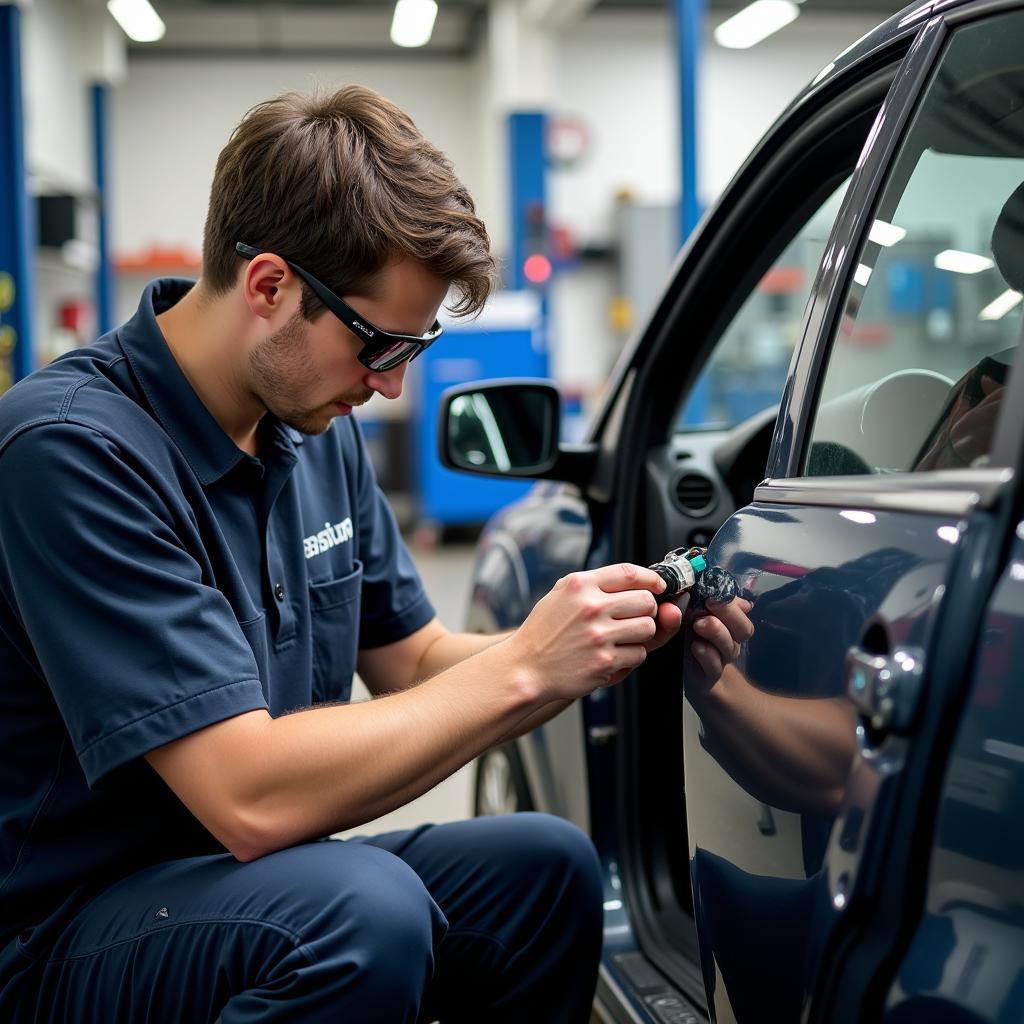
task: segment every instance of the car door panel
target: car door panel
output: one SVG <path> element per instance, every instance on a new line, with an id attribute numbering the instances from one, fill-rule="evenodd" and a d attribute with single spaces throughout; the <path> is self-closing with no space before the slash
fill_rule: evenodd
<path id="1" fill-rule="evenodd" d="M 825 854 L 834 823 L 850 816 L 868 825 L 877 788 L 848 795 L 843 784 L 858 750 L 859 715 L 847 695 L 846 651 L 861 644 L 929 648 L 959 534 L 956 517 L 867 510 L 754 503 L 732 517 L 718 533 L 708 553 L 712 562 L 730 572 L 748 601 L 754 632 L 735 666 L 743 678 L 732 699 L 751 698 L 748 710 L 736 705 L 731 714 L 700 714 L 701 699 L 686 703 L 685 765 L 692 876 L 705 971 L 718 1020 L 798 1019 L 834 914 Z M 760 804 L 769 807 L 777 829 L 768 836 L 758 828 Z M 808 752 L 787 741 L 786 729 L 821 746 Z M 854 841 L 848 827 L 842 843 Z"/>
<path id="2" fill-rule="evenodd" d="M 889 1024 L 925 1019 L 968 1020 L 991 1024 L 1024 1019 L 1024 910 L 1019 895 L 1024 892 L 1024 689 L 1020 684 L 1020 667 L 1024 662 L 1024 525 L 1018 524 L 1010 556 L 984 618 L 966 706 L 946 768 L 930 863 L 924 912 L 889 992 L 884 1020 Z"/>

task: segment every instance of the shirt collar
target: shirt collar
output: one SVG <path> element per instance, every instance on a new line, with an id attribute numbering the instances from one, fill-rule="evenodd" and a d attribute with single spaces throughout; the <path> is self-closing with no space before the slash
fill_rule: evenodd
<path id="1" fill-rule="evenodd" d="M 194 391 L 169 348 L 155 317 L 173 306 L 190 290 L 194 282 L 184 279 L 164 278 L 152 281 L 145 287 L 137 313 L 118 330 L 118 340 L 157 419 L 182 453 L 202 485 L 207 486 L 224 476 L 246 456 L 224 431 Z M 283 446 L 292 447 L 302 442 L 303 434 L 275 420 L 271 427 Z"/>

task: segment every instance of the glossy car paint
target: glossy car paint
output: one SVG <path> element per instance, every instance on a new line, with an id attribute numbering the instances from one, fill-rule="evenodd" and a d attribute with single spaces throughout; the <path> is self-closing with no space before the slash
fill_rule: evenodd
<path id="1" fill-rule="evenodd" d="M 753 504 L 732 517 L 716 536 L 708 556 L 732 573 L 752 605 L 753 634 L 738 662 L 749 709 L 718 718 L 699 715 L 690 702 L 685 705 L 684 743 L 692 878 L 705 979 L 717 1021 L 798 1020 L 815 985 L 819 959 L 839 918 L 854 901 L 858 870 L 876 802 L 887 772 L 897 770 L 906 740 L 896 736 L 875 743 L 865 738 L 863 724 L 845 698 L 847 689 L 846 650 L 854 646 L 885 654 L 899 647 L 929 651 L 960 536 L 957 520 L 948 517 L 866 510 Z M 864 768 L 846 777 L 856 755 Z M 829 836 L 838 836 L 836 848 L 828 850 Z"/>
<path id="2" fill-rule="evenodd" d="M 889 994 L 885 1018 L 886 1024 L 942 1018 L 981 1021 L 991 1024 L 1024 1020 L 1024 717 L 1024 689 L 1021 685 L 1021 667 L 1024 663 L 1024 525 L 1018 524 L 1012 553 L 986 614 L 968 697 L 945 774 L 933 852 L 929 866 L 925 912 Z"/>

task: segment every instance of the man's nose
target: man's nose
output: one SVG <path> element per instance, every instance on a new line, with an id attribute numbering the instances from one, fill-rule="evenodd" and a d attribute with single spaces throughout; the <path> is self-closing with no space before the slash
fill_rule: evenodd
<path id="1" fill-rule="evenodd" d="M 408 366 L 408 361 L 386 371 L 371 372 L 366 379 L 366 384 L 386 399 L 394 399 L 399 397 L 403 390 L 405 374 Z"/>

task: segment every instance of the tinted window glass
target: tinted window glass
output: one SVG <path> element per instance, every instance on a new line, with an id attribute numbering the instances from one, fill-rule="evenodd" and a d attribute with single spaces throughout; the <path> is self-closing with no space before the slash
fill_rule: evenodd
<path id="1" fill-rule="evenodd" d="M 941 60 L 887 184 L 859 260 L 827 366 L 805 463 L 806 475 L 837 475 L 953 469 L 988 465 L 997 415 L 1021 332 L 1021 304 L 1024 281 L 1024 16 L 1012 15 L 958 32 Z"/>
<path id="2" fill-rule="evenodd" d="M 802 317 L 816 269 L 848 183 L 848 178 L 817 210 L 758 283 L 722 335 L 712 355 L 686 401 L 677 428 L 681 431 L 729 428 L 755 414 L 779 403 L 793 351 L 799 338 Z"/>

